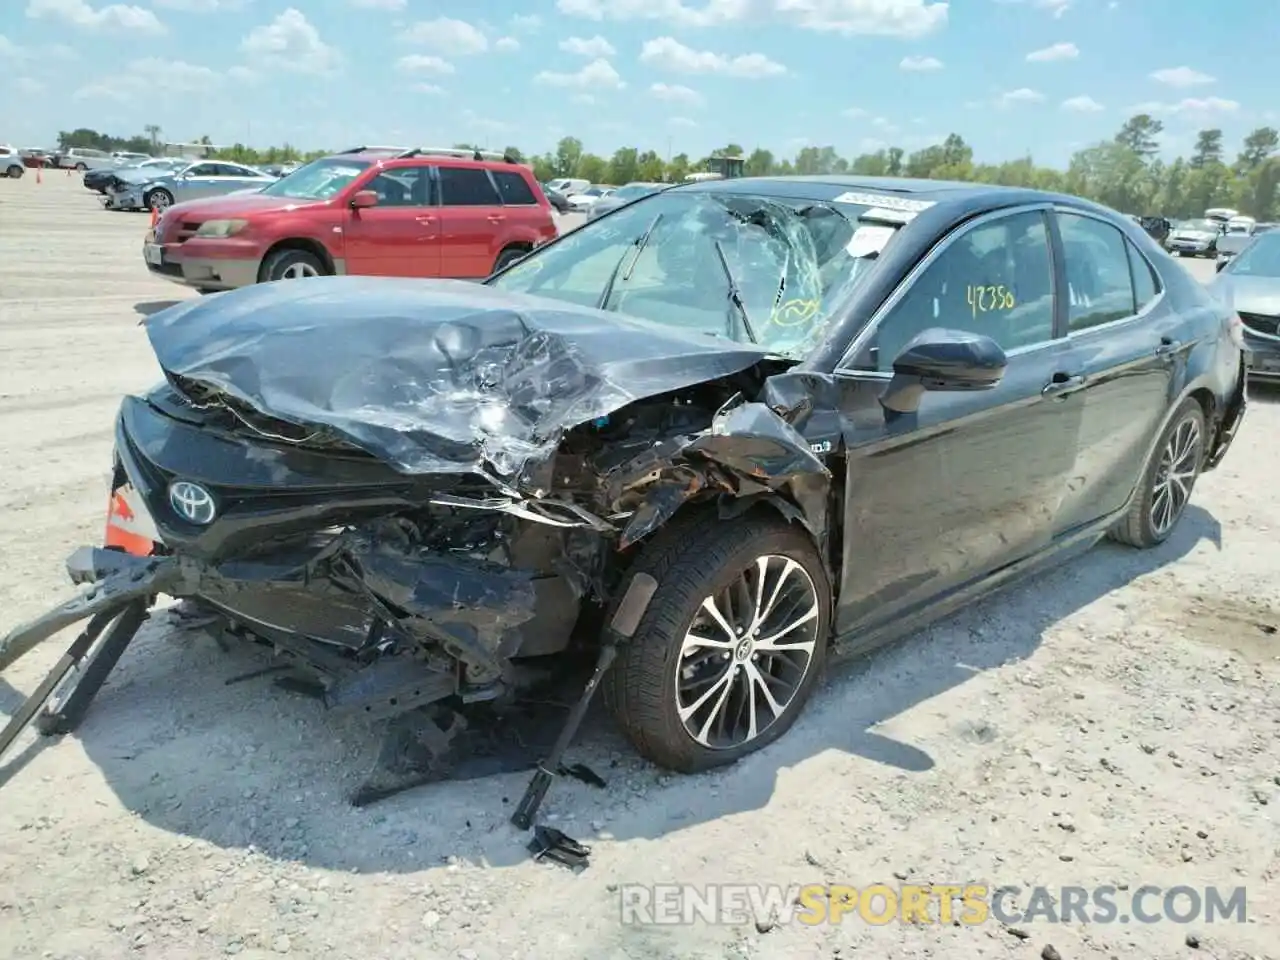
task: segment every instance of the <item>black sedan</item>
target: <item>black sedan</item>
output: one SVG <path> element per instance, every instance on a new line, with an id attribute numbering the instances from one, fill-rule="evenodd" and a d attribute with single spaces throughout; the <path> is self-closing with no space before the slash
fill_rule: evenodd
<path id="1" fill-rule="evenodd" d="M 43 730 L 71 729 L 157 593 L 180 597 L 234 636 L 276 647 L 332 710 L 382 718 L 428 753 L 414 783 L 448 770 L 456 723 L 480 702 L 522 697 L 534 669 L 571 650 L 596 649 L 600 661 L 581 703 L 599 686 L 620 727 L 642 755 L 674 771 L 696 771 L 733 762 L 783 735 L 809 700 L 832 643 L 860 651 L 915 629 L 1004 583 L 1080 552 L 1105 536 L 1142 549 L 1165 542 L 1183 515 L 1198 477 L 1224 457 L 1246 408 L 1239 321 L 1128 218 L 1074 197 L 980 185 L 872 178 L 798 177 L 727 180 L 678 186 L 642 199 L 539 248 L 483 283 L 340 277 L 260 285 L 172 306 L 145 321 L 165 380 L 146 396 L 125 398 L 119 414 L 105 549 L 84 548 L 69 562 L 73 578 L 99 587 L 0 641 L 0 668 L 69 622 L 92 617 L 80 654 L 113 616 L 118 626 L 100 642 L 109 666 L 82 671 L 78 687 L 42 714 Z M 543 761 L 515 820 L 526 826 L 559 761 L 560 746 Z M 387 773 L 358 796 L 389 792 Z"/>
<path id="2" fill-rule="evenodd" d="M 1243 323 L 1244 340 L 1248 351 L 1248 374 L 1253 380 L 1280 383 L 1280 231 L 1269 231 L 1247 238 L 1241 249 L 1226 261 L 1220 260 L 1214 289 L 1230 307 L 1237 311 Z"/>

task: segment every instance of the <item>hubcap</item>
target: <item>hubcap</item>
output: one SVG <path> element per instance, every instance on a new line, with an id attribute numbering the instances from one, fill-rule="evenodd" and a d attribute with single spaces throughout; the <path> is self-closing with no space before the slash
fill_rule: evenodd
<path id="1" fill-rule="evenodd" d="M 1152 527 L 1157 535 L 1163 535 L 1176 523 L 1188 502 L 1201 460 L 1202 438 L 1198 421 L 1192 417 L 1181 422 L 1173 432 L 1162 453 L 1154 484 L 1151 511 Z"/>
<path id="2" fill-rule="evenodd" d="M 165 193 L 159 192 L 152 195 L 151 204 L 154 208 L 161 210 L 166 209 L 170 204 L 170 197 Z"/>
<path id="3" fill-rule="evenodd" d="M 281 273 L 281 279 L 297 279 L 311 277 L 316 277 L 319 275 L 315 268 L 308 264 L 299 262 L 291 264 L 285 268 Z"/>
<path id="4" fill-rule="evenodd" d="M 708 749 L 731 749 L 756 739 L 785 714 L 812 665 L 820 621 L 817 590 L 807 571 L 793 559 L 776 555 L 761 556 L 725 589 L 704 599 L 682 642 L 675 684 L 678 713 L 688 735 Z"/>

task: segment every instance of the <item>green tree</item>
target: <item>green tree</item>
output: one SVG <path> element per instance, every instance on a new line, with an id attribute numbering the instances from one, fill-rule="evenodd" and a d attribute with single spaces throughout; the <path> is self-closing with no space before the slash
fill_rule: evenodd
<path id="1" fill-rule="evenodd" d="M 583 146 L 581 141 L 572 137 L 564 137 L 558 142 L 555 153 L 556 175 L 562 177 L 574 176 L 577 170 L 583 154 Z"/>

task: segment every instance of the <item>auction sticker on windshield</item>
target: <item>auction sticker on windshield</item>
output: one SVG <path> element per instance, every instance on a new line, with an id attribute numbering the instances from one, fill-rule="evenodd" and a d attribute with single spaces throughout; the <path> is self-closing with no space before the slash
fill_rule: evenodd
<path id="1" fill-rule="evenodd" d="M 147 243 L 144 247 L 144 258 L 146 262 L 155 265 L 162 265 L 163 261 L 163 246 L 153 243 Z"/>

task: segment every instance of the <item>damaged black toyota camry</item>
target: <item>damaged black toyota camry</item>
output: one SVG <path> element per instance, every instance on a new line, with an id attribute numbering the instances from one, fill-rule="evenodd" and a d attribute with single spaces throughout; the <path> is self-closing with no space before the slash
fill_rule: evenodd
<path id="1" fill-rule="evenodd" d="M 0 650 L 2 667 L 60 629 L 87 618 L 85 631 L 10 724 L 0 750 L 32 719 L 44 733 L 71 730 L 158 596 L 174 597 L 227 633 L 274 647 L 332 708 L 407 723 L 428 767 L 446 765 L 450 732 L 472 705 L 514 698 L 546 664 L 582 651 L 596 667 L 513 819 L 527 826 L 597 685 L 636 750 L 666 768 L 691 772 L 731 762 L 783 735 L 806 704 L 832 642 L 858 651 L 908 631 L 1013 578 L 1085 549 L 1106 535 L 1140 548 L 1162 543 L 1182 517 L 1198 474 L 1219 464 L 1244 414 L 1240 323 L 1129 219 L 1080 199 L 1023 190 L 922 181 L 819 177 L 744 179 L 681 186 L 625 206 L 537 250 L 483 283 L 336 277 L 264 284 L 180 304 L 145 321 L 165 381 L 121 403 L 105 545 L 74 553 L 68 569 L 89 591 L 9 634 Z"/>

